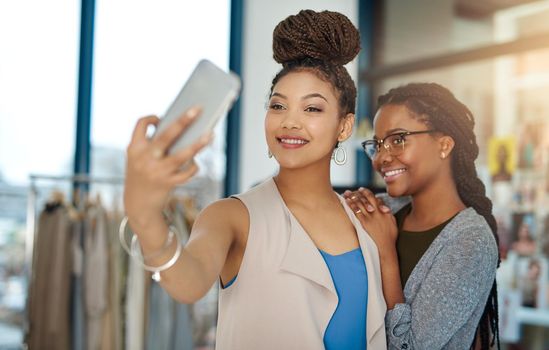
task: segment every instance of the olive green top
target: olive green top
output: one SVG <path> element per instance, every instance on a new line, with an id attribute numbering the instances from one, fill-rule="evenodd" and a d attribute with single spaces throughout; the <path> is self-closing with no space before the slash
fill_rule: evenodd
<path id="1" fill-rule="evenodd" d="M 397 249 L 399 263 L 401 283 L 403 288 L 416 265 L 434 240 L 447 224 L 453 217 L 442 223 L 428 230 L 424 231 L 415 232 L 403 230 L 402 228 L 405 217 L 410 213 L 412 207 L 410 202 L 395 214 L 398 228 Z"/>

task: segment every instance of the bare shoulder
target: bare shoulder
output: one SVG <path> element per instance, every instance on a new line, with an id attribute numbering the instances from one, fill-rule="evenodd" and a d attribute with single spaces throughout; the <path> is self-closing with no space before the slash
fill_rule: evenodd
<path id="1" fill-rule="evenodd" d="M 211 215 L 226 214 L 222 216 L 243 215 L 248 216 L 247 210 L 244 204 L 239 200 L 235 198 L 225 198 L 216 201 L 208 205 L 201 213 L 201 215 Z"/>
<path id="2" fill-rule="evenodd" d="M 207 224 L 209 226 L 215 226 L 222 225 L 228 228 L 232 228 L 233 230 L 242 231 L 248 227 L 249 220 L 249 216 L 247 208 L 240 200 L 233 198 L 227 198 L 219 200 L 212 203 L 202 210 L 197 219 L 196 224 Z"/>

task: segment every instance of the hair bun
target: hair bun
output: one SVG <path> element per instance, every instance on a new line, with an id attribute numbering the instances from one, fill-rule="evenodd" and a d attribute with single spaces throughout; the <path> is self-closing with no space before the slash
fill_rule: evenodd
<path id="1" fill-rule="evenodd" d="M 354 59 L 360 50 L 360 38 L 359 31 L 346 16 L 338 12 L 326 11 L 318 12 L 311 10 L 302 10 L 296 15 L 291 15 L 277 25 L 273 33 L 273 58 L 279 63 L 283 64 L 308 58 L 312 58 L 334 64 L 343 65 Z"/>

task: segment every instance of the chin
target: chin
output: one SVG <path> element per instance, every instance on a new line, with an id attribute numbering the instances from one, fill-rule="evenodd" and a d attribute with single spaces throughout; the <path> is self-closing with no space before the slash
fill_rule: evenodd
<path id="1" fill-rule="evenodd" d="M 394 185 L 387 185 L 386 188 L 386 190 L 389 196 L 394 197 L 400 197 L 409 195 L 405 189 L 401 187 Z"/>
<path id="2" fill-rule="evenodd" d="M 279 166 L 280 168 L 293 169 L 298 169 L 304 166 L 303 165 L 301 162 L 294 160 L 289 160 L 285 159 L 285 160 L 278 161 Z"/>

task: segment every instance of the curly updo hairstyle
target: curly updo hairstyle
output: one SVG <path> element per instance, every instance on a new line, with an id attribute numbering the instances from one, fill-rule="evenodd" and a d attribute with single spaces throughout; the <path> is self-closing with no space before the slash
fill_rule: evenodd
<path id="1" fill-rule="evenodd" d="M 357 29 L 346 16 L 340 13 L 328 11 L 316 12 L 312 10 L 302 10 L 296 15 L 291 15 L 279 23 L 273 31 L 273 56 L 276 62 L 281 63 L 283 67 L 273 79 L 270 94 L 278 81 L 288 73 L 307 70 L 316 74 L 319 78 L 332 84 L 339 97 L 339 109 L 342 116 L 355 112 L 356 94 L 356 87 L 351 77 L 343 65 L 354 59 L 360 50 L 360 36 Z"/>
<path id="2" fill-rule="evenodd" d="M 472 112 L 462 103 L 456 99 L 450 91 L 442 86 L 434 83 L 411 83 L 391 90 L 378 98 L 378 109 L 385 105 L 404 105 L 419 121 L 423 122 L 431 128 L 453 138 L 456 143 L 451 154 L 451 164 L 453 177 L 460 197 L 464 204 L 475 209 L 477 213 L 485 218 L 499 246 L 496 221 L 492 213 L 492 203 L 485 193 L 485 186 L 478 177 L 474 162 L 479 154 L 479 150 L 474 132 L 475 123 Z M 490 349 L 496 340 L 499 349 L 498 309 L 496 280 L 494 280 L 491 291 L 477 330 L 480 337 L 481 349 Z M 501 261 L 498 256 L 498 266 Z M 493 337 L 490 342 L 490 332 Z"/>

